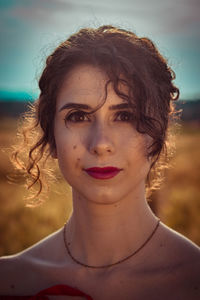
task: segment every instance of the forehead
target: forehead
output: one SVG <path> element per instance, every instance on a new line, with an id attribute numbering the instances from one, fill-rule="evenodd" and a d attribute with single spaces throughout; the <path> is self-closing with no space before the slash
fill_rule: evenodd
<path id="1" fill-rule="evenodd" d="M 108 84 L 107 91 L 107 96 L 106 93 L 106 84 L 109 80 L 109 79 L 105 72 L 101 69 L 97 67 L 89 65 L 79 65 L 72 69 L 67 75 L 64 79 L 57 97 L 57 105 L 59 106 L 64 103 L 71 102 L 82 102 L 90 104 L 97 105 L 101 101 L 107 97 L 107 101 L 111 98 L 116 102 L 122 103 L 121 102 L 125 101 L 117 95 L 113 89 L 112 84 Z M 128 88 L 124 85 L 120 84 L 119 89 L 123 91 L 123 93 L 128 93 Z"/>

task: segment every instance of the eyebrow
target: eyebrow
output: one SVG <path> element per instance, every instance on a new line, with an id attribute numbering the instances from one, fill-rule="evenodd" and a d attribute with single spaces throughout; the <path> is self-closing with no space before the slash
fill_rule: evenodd
<path id="1" fill-rule="evenodd" d="M 63 105 L 59 110 L 60 113 L 62 110 L 69 109 L 80 109 L 89 110 L 93 108 L 88 105 L 79 103 L 67 103 Z M 124 109 L 130 108 L 130 105 L 127 103 L 119 103 L 121 104 L 111 105 L 109 108 L 109 110 L 113 110 Z"/>

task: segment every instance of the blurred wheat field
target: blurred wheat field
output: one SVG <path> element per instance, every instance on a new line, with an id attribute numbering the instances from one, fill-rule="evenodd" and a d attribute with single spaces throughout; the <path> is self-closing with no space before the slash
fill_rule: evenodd
<path id="1" fill-rule="evenodd" d="M 23 185 L 24 179 L 19 177 L 14 185 L 9 183 L 7 177 L 13 173 L 13 168 L 9 160 L 8 149 L 16 135 L 17 120 L 13 118 L 9 119 L 2 119 L 0 122 L 0 145 L 1 149 L 0 156 L 0 208 L 1 212 L 0 217 L 0 255 L 7 255 L 16 253 L 30 246 L 61 227 L 69 217 L 72 209 L 71 194 L 71 189 L 60 176 L 58 181 L 52 184 L 47 200 L 41 206 L 34 208 L 26 208 L 24 199 L 27 195 L 27 191 Z M 167 170 L 166 179 L 161 189 L 152 195 L 152 205 L 157 214 L 164 223 L 186 236 L 200 246 L 200 186 L 199 182 L 200 174 L 200 161 L 199 157 L 200 141 L 200 126 L 189 124 L 183 124 L 182 128 L 176 139 L 176 153 L 172 160 L 173 168 Z"/>

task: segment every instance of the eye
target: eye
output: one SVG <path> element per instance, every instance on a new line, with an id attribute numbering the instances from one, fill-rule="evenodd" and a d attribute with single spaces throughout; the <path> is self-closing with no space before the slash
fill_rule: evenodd
<path id="1" fill-rule="evenodd" d="M 70 112 L 66 115 L 64 119 L 65 123 L 69 122 L 74 123 L 78 123 L 90 121 L 88 114 L 89 113 L 87 113 L 83 111 L 73 111 L 75 112 Z"/>
<path id="2" fill-rule="evenodd" d="M 118 112 L 117 112 L 115 117 L 115 121 L 129 122 L 133 121 L 134 117 L 132 112 L 128 111 L 120 111 Z"/>

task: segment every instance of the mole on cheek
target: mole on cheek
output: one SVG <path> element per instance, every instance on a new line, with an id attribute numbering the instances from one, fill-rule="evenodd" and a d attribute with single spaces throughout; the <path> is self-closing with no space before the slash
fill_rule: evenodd
<path id="1" fill-rule="evenodd" d="M 75 145 L 74 144 L 73 149 L 76 149 L 78 147 Z"/>

